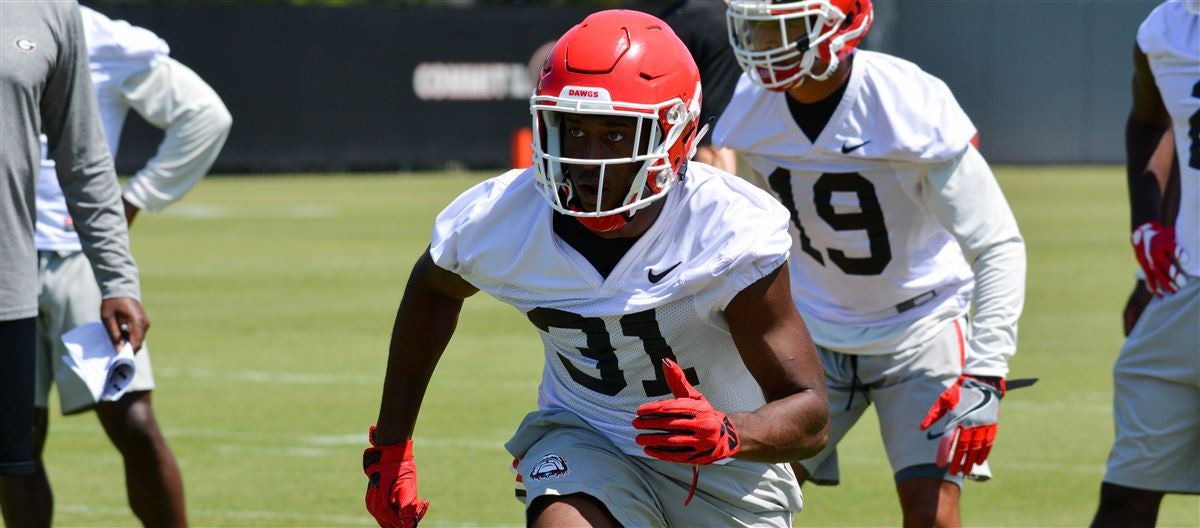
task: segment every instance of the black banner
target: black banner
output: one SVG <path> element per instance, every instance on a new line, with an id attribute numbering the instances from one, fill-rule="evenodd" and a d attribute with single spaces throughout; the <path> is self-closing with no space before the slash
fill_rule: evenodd
<path id="1" fill-rule="evenodd" d="M 528 98 L 533 86 L 530 64 L 536 51 L 596 8 L 548 8 L 492 6 L 467 7 L 365 6 L 342 8 L 175 4 L 101 4 L 96 10 L 154 31 L 171 45 L 171 55 L 197 72 L 220 94 L 234 118 L 234 126 L 213 172 L 416 170 L 453 167 L 500 168 L 509 165 L 512 135 L 529 124 Z M 153 154 L 160 134 L 138 119 L 128 120 L 117 167 L 128 174 Z"/>
<path id="2" fill-rule="evenodd" d="M 513 1 L 512 5 L 468 1 L 461 5 L 357 5 L 342 7 L 185 3 L 99 3 L 97 10 L 155 31 L 171 45 L 173 57 L 193 68 L 217 90 L 234 116 L 234 127 L 214 172 L 421 170 L 456 167 L 496 169 L 511 165 L 513 133 L 529 125 L 528 102 L 536 51 L 592 12 L 610 5 Z M 930 0 L 921 2 L 876 2 L 876 22 L 863 47 L 897 54 L 945 80 L 981 132 L 982 152 L 993 162 L 1120 162 L 1123 158 L 1122 130 L 1129 103 L 1130 51 L 1138 25 L 1156 2 L 1029 2 Z M 150 126 L 131 118 L 126 128 L 117 167 L 127 175 L 154 152 L 158 135 Z M 612 0 L 611 4 L 659 13 L 668 2 L 661 0 Z"/>

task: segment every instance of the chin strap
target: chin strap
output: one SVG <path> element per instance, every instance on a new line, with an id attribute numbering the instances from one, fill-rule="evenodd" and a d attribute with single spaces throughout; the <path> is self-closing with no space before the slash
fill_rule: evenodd
<path id="1" fill-rule="evenodd" d="M 619 229 L 627 224 L 627 220 L 623 214 L 616 214 L 602 217 L 575 217 L 580 223 L 593 232 L 609 232 Z"/>

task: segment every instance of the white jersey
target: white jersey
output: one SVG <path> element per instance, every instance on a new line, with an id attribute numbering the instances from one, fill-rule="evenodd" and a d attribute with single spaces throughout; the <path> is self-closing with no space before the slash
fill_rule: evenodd
<path id="1" fill-rule="evenodd" d="M 987 360 L 970 365 L 974 374 L 1004 375 L 1007 357 L 1015 351 L 1015 326 L 1024 288 L 1024 249 L 1011 213 L 986 163 L 970 143 L 977 131 L 944 83 L 905 60 L 874 52 L 858 51 L 841 101 L 816 141 L 810 141 L 793 119 L 784 92 L 771 92 L 755 85 L 744 74 L 714 133 L 714 144 L 739 151 L 790 212 L 795 243 L 791 262 L 793 297 L 817 344 L 840 352 L 859 354 L 888 354 L 932 338 L 943 323 L 967 312 L 982 265 L 990 261 L 990 272 L 1005 276 L 999 280 L 987 279 L 992 288 L 1010 290 L 984 306 L 984 321 L 975 320 L 973 340 Z M 1001 258 L 979 259 L 984 252 L 1003 245 L 1009 253 Z M 1012 267 L 1011 271 L 996 270 L 997 265 Z"/>
<path id="2" fill-rule="evenodd" d="M 788 214 L 770 195 L 735 177 L 693 161 L 682 183 L 669 193 L 660 215 L 606 278 L 552 230 L 552 210 L 534 186 L 533 169 L 515 170 L 488 180 L 463 193 L 437 217 L 429 251 L 434 261 L 487 293 L 523 312 L 539 331 L 544 347 L 545 363 L 538 401 L 540 410 L 571 410 L 627 454 L 645 457 L 643 449 L 635 443 L 632 421 L 640 404 L 671 397 L 661 373 L 661 358 L 673 357 L 714 406 L 726 412 L 750 412 L 766 403 L 760 388 L 746 368 L 732 340 L 723 310 L 740 291 L 785 263 L 792 240 L 786 230 Z"/>
<path id="3" fill-rule="evenodd" d="M 1175 144 L 1180 170 L 1180 206 L 1175 225 L 1177 245 L 1185 251 L 1188 257 L 1182 264 L 1185 272 L 1194 277 L 1200 276 L 1200 142 L 1196 138 L 1197 123 L 1200 119 L 1200 17 L 1188 11 L 1184 2 L 1170 1 L 1159 5 L 1140 26 L 1137 37 L 1138 46 L 1146 56 L 1160 94 L 1173 123 Z"/>
<path id="4" fill-rule="evenodd" d="M 119 20 L 115 21 L 81 5 L 80 10 L 88 46 L 90 73 L 101 119 L 110 151 L 115 159 L 124 122 L 131 107 L 152 125 L 164 129 L 164 138 L 155 156 L 129 180 L 123 193 L 123 198 L 142 210 L 159 210 L 186 194 L 206 173 L 222 147 L 231 123 L 231 118 L 217 94 L 191 70 L 170 58 L 168 44 L 151 31 Z M 43 250 L 78 251 L 80 247 L 57 180 L 54 162 L 46 159 L 44 151 L 37 187 L 37 223 L 35 236 L 37 247 Z"/>

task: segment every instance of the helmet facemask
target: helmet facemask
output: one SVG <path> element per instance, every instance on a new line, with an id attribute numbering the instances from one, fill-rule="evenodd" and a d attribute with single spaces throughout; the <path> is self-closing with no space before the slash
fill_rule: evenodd
<path id="1" fill-rule="evenodd" d="M 727 12 L 729 38 L 740 66 L 747 71 L 754 82 L 770 90 L 784 90 L 801 83 L 807 78 L 826 80 L 836 71 L 841 60 L 866 32 L 871 22 L 871 13 L 869 9 L 857 20 L 850 20 L 851 27 L 844 27 L 847 23 L 847 13 L 827 0 L 809 0 L 773 3 L 763 0 L 730 0 Z"/>
<path id="2" fill-rule="evenodd" d="M 603 232 L 620 228 L 630 216 L 664 196 L 678 181 L 679 156 L 693 154 L 676 152 L 681 143 L 689 144 L 694 151 L 694 141 L 679 141 L 684 133 L 695 134 L 694 125 L 699 113 L 698 103 L 689 108 L 678 98 L 652 105 L 609 101 L 606 90 L 590 87 L 568 87 L 558 96 L 534 96 L 531 100 L 536 187 L 556 212 L 577 218 L 590 229 Z M 563 147 L 568 129 L 565 125 L 569 115 L 590 118 L 614 117 L 633 119 L 633 137 L 629 153 L 617 152 L 615 157 L 592 159 L 568 156 Z M 606 207 L 614 190 L 605 190 L 607 181 L 621 165 L 638 164 L 627 188 L 615 192 L 624 194 L 619 201 Z M 585 207 L 581 199 L 580 181 L 588 187 L 588 194 L 595 187 L 594 205 Z M 588 94 L 589 98 L 579 99 L 569 96 L 571 92 Z"/>

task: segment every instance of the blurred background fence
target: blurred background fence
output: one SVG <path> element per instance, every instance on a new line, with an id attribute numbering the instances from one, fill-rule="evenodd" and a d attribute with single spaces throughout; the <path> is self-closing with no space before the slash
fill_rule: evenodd
<path id="1" fill-rule="evenodd" d="M 153 30 L 170 43 L 172 56 L 193 68 L 222 95 L 236 122 L 214 172 L 371 171 L 461 168 L 492 169 L 510 166 L 513 134 L 529 122 L 527 99 L 546 43 L 594 10 L 618 6 L 660 13 L 671 1 L 609 1 L 548 2 L 476 0 L 365 2 L 361 1 L 216 3 L 212 2 L 83 2 L 107 14 Z M 898 54 L 945 80 L 982 133 L 983 151 L 991 161 L 1003 163 L 1116 163 L 1123 159 L 1122 129 L 1128 107 L 1132 46 L 1137 26 L 1157 1 L 1016 0 L 876 0 L 876 24 L 863 47 Z M 125 174 L 137 168 L 156 146 L 157 132 L 134 118 L 125 131 L 118 167 Z"/>

